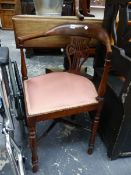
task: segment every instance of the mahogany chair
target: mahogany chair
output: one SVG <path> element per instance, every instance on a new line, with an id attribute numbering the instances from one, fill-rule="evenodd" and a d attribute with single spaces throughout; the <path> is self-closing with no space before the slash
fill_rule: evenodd
<path id="1" fill-rule="evenodd" d="M 21 56 L 21 69 L 23 81 L 25 103 L 29 135 L 30 144 L 32 155 L 32 165 L 34 173 L 38 170 L 37 140 L 36 139 L 36 126 L 37 122 L 43 121 L 51 119 L 56 119 L 69 116 L 83 112 L 92 111 L 96 111 L 96 115 L 93 119 L 92 130 L 91 135 L 89 141 L 89 145 L 88 152 L 90 155 L 93 151 L 95 140 L 100 118 L 100 113 L 103 105 L 105 90 L 106 92 L 106 83 L 108 78 L 108 74 L 110 69 L 110 56 L 112 51 L 111 48 L 109 38 L 105 30 L 100 27 L 93 24 L 64 24 L 66 25 L 61 25 L 54 28 L 45 33 L 38 33 L 27 36 L 19 37 L 18 39 L 20 44 Z M 67 37 L 70 39 L 70 43 L 67 44 L 66 49 L 67 54 L 69 62 L 69 70 L 65 72 L 53 72 L 28 79 L 24 53 L 23 49 L 23 43 L 30 41 L 28 40 L 36 39 L 40 38 L 46 40 L 47 37 L 55 37 L 53 36 Z M 97 91 L 93 83 L 89 79 L 85 77 L 80 75 L 80 70 L 83 63 L 85 62 L 92 51 L 89 46 L 92 38 L 93 38 L 101 42 L 105 45 L 107 52 L 105 60 L 105 64 L 103 73 L 99 87 Z"/>

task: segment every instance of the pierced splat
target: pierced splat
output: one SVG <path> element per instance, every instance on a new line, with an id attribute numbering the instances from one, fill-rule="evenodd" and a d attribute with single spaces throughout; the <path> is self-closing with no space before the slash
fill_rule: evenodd
<path id="1" fill-rule="evenodd" d="M 66 49 L 66 53 L 68 58 L 69 64 L 69 69 L 68 71 L 73 73 L 80 74 L 80 72 L 81 68 L 84 63 L 88 58 L 90 53 L 88 44 L 90 41 L 90 39 L 88 40 L 84 38 L 80 37 L 72 37 L 71 39 L 71 43 L 67 45 Z"/>

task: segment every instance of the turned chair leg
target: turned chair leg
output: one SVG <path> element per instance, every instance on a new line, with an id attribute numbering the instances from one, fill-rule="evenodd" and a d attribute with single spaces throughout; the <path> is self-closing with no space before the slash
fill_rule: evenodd
<path id="1" fill-rule="evenodd" d="M 102 108 L 102 106 L 104 105 L 100 104 L 98 109 L 96 113 L 96 115 L 92 124 L 91 135 L 89 140 L 88 153 L 88 154 L 92 154 L 93 153 L 95 141 L 97 132 L 99 126 L 100 116 Z"/>
<path id="2" fill-rule="evenodd" d="M 32 168 L 33 172 L 37 172 L 38 170 L 38 163 L 37 148 L 36 135 L 36 131 L 35 124 L 31 124 L 33 125 L 28 126 L 29 130 L 29 139 L 30 145 L 32 156 Z"/>

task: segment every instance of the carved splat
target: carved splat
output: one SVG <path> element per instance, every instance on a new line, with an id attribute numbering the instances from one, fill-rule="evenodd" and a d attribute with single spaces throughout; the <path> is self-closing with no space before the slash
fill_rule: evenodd
<path id="1" fill-rule="evenodd" d="M 79 37 L 72 37 L 71 39 L 71 43 L 67 45 L 66 49 L 66 53 L 68 58 L 69 64 L 69 72 L 74 72 L 72 73 L 80 74 L 81 67 L 87 59 L 89 55 L 89 48 L 88 44 L 90 40 L 91 39 L 87 40 L 85 38 Z"/>

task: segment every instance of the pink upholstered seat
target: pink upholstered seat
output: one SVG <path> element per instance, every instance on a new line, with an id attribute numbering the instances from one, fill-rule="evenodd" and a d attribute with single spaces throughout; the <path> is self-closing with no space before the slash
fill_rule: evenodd
<path id="1" fill-rule="evenodd" d="M 44 114 L 51 113 L 55 111 L 60 111 L 60 110 L 72 108 L 89 104 L 95 104 L 99 102 L 95 99 L 98 95 L 94 86 L 91 81 L 86 78 L 82 76 L 66 72 L 54 72 L 42 76 L 34 77 L 25 81 L 24 81 L 25 101 L 26 99 L 27 108 L 27 112 L 29 116 L 34 116 L 40 114 Z"/>

